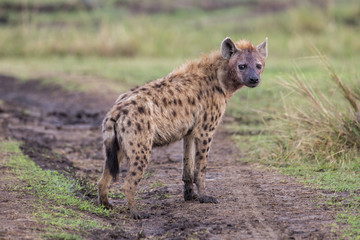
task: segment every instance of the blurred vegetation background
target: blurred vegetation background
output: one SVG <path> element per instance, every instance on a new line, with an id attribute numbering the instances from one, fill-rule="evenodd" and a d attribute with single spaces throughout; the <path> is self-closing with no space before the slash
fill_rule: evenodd
<path id="1" fill-rule="evenodd" d="M 98 0 L 0 0 L 1 40 L 1 56 L 62 56 L 66 55 L 81 56 L 126 57 L 192 57 L 208 51 L 219 45 L 219 41 L 227 36 L 237 39 L 246 37 L 254 41 L 260 41 L 267 35 L 272 39 L 271 50 L 273 56 L 297 57 L 309 54 L 306 40 L 318 45 L 326 52 L 334 56 L 349 57 L 355 51 L 360 51 L 360 44 L 356 36 L 356 30 L 360 22 L 359 5 L 357 1 L 341 1 L 319 0 L 300 1 L 282 0 L 273 1 L 259 0 L 251 1 L 245 0 L 197 1 L 181 0 L 177 1 L 159 0 L 137 0 L 133 1 L 119 0 L 102 1 Z"/>
<path id="2" fill-rule="evenodd" d="M 257 44 L 269 37 L 269 55 L 260 87 L 253 89 L 242 89 L 231 99 L 227 112 L 235 121 L 227 126 L 233 137 L 247 157 L 241 160 L 259 162 L 289 174 L 297 175 L 318 186 L 338 191 L 349 191 L 353 193 L 351 213 L 343 215 L 339 221 L 349 222 L 352 227 L 345 235 L 360 236 L 359 198 L 360 166 L 360 75 L 360 4 L 358 0 L 253 0 L 214 0 L 200 1 L 180 0 L 174 1 L 164 0 L 0 0 L 0 73 L 14 75 L 22 79 L 40 78 L 44 83 L 57 83 L 69 90 L 97 92 L 115 91 L 119 92 L 163 76 L 188 59 L 196 58 L 203 54 L 219 48 L 221 41 L 228 36 L 235 40 L 245 38 Z"/>
<path id="3" fill-rule="evenodd" d="M 315 64 L 308 58 L 313 55 L 311 45 L 315 46 L 328 56 L 341 71 L 346 71 L 352 76 L 358 63 L 357 59 L 360 48 L 359 34 L 360 13 L 358 1 L 354 0 L 337 1 L 325 0 L 308 0 L 304 1 L 286 0 L 271 1 L 267 0 L 217 0 L 199 1 L 181 0 L 177 1 L 161 0 L 105 0 L 0 0 L 0 71 L 27 77 L 63 75 L 67 73 L 100 77 L 122 83 L 125 89 L 131 85 L 143 83 L 166 74 L 186 59 L 190 59 L 218 48 L 221 41 L 228 35 L 234 40 L 246 38 L 258 44 L 267 36 L 269 40 L 270 55 L 265 76 L 273 78 L 293 67 L 293 61 L 300 65 L 305 73 L 311 71 Z M 268 80 L 269 85 L 262 89 L 266 92 L 274 82 Z"/>

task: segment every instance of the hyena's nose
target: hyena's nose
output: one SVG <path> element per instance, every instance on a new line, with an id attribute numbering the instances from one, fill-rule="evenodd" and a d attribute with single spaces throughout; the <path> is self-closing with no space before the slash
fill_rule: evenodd
<path id="1" fill-rule="evenodd" d="M 259 78 L 254 76 L 250 78 L 250 82 L 251 84 L 255 84 L 259 82 Z"/>

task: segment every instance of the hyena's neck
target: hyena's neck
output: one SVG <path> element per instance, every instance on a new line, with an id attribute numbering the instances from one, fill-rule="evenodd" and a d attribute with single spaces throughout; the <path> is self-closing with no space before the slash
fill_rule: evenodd
<path id="1" fill-rule="evenodd" d="M 197 79 L 197 81 L 201 81 L 205 84 L 200 88 L 206 88 L 217 91 L 223 93 L 227 100 L 233 94 L 228 91 L 228 87 L 222 83 L 226 82 L 222 79 L 226 78 L 224 73 L 228 72 L 228 60 L 224 59 L 221 55 L 220 51 L 214 51 L 209 54 L 205 54 L 198 60 L 191 61 L 180 67 L 175 70 L 172 74 L 176 75 L 180 75 L 192 77 Z"/>
<path id="2" fill-rule="evenodd" d="M 224 95 L 227 101 L 238 90 L 244 86 L 237 80 L 236 72 L 232 69 L 229 68 L 228 60 L 224 59 L 219 51 L 215 51 L 209 54 L 204 54 L 199 60 L 191 61 L 177 69 L 172 73 L 197 76 L 201 75 L 209 78 L 213 81 L 209 82 L 206 82 L 207 86 L 211 88 L 215 87 L 216 91 L 220 88 Z"/>
<path id="3" fill-rule="evenodd" d="M 217 70 L 223 63 L 227 61 L 222 57 L 220 52 L 218 51 L 213 51 L 213 52 L 209 54 L 205 54 L 199 59 L 190 61 L 176 69 L 173 73 L 176 74 L 182 74 L 201 75 L 209 75 L 216 74 Z"/>

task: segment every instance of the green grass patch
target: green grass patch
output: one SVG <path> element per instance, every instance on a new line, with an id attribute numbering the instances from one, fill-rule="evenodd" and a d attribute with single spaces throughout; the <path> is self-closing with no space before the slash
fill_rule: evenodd
<path id="1" fill-rule="evenodd" d="M 32 211 L 33 216 L 41 223 L 48 226 L 46 231 L 43 237 L 54 239 L 80 239 L 87 234 L 86 231 L 97 229 L 103 230 L 113 228 L 107 223 L 94 216 L 110 217 L 109 211 L 101 207 L 90 201 L 85 200 L 85 197 L 78 196 L 83 187 L 75 180 L 65 176 L 55 171 L 42 169 L 26 156 L 22 154 L 20 147 L 20 143 L 15 141 L 3 141 L 0 145 L 0 151 L 9 154 L 9 161 L 4 163 L 11 168 L 16 178 L 20 179 L 23 184 L 12 186 L 12 190 L 25 192 L 34 195 L 35 199 Z"/>
<path id="2" fill-rule="evenodd" d="M 64 232 L 60 231 L 53 232 L 53 231 L 47 233 L 42 235 L 42 237 L 46 239 L 63 240 L 80 240 L 84 239 L 84 238 L 78 235 Z"/>
<path id="3" fill-rule="evenodd" d="M 327 205 L 342 210 L 336 217 L 337 223 L 342 224 L 342 237 L 345 239 L 360 239 L 360 211 L 359 207 L 360 203 L 360 197 L 357 195 L 352 194 L 352 195 L 344 197 L 336 197 L 328 201 L 327 200 Z M 340 226 L 335 226 L 338 228 Z"/>
<path id="4" fill-rule="evenodd" d="M 156 181 L 158 182 L 153 183 L 150 185 L 150 189 L 160 188 L 165 186 L 166 185 L 162 182 L 160 181 Z"/>
<path id="5" fill-rule="evenodd" d="M 76 230 L 81 229 L 83 230 L 102 229 L 110 228 L 98 220 L 90 219 L 85 215 L 71 209 L 65 208 L 63 206 L 53 205 L 49 205 L 49 202 L 45 201 L 40 206 L 36 206 L 33 215 L 38 219 L 39 219 L 47 225 L 50 225 L 56 228 L 60 229 L 64 229 L 64 228 L 72 230 Z"/>

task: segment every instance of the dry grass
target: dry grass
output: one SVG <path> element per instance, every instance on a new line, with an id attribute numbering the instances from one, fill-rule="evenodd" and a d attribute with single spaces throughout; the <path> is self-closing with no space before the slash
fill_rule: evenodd
<path id="1" fill-rule="evenodd" d="M 279 147 L 277 151 L 278 156 L 284 157 L 290 161 L 298 160 L 305 161 L 309 160 L 318 162 L 319 164 L 342 165 L 346 162 L 351 160 L 359 154 L 360 144 L 359 95 L 346 86 L 324 55 L 321 54 L 318 49 L 314 48 L 315 53 L 316 53 L 329 74 L 331 82 L 327 84 L 336 84 L 338 92 L 341 92 L 343 103 L 339 104 L 339 98 L 328 97 L 324 94 L 313 89 L 311 85 L 307 84 L 301 73 L 297 72 L 290 77 L 290 81 L 284 81 L 283 79 L 281 84 L 292 92 L 301 96 L 305 103 L 291 103 L 287 102 L 287 98 L 283 97 L 284 112 L 276 116 L 281 126 L 276 126 L 278 134 L 277 141 Z"/>

